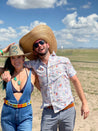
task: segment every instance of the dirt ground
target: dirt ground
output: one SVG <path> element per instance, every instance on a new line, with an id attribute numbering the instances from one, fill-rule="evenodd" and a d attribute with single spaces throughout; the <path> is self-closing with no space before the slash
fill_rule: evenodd
<path id="1" fill-rule="evenodd" d="M 92 65 L 86 64 L 81 64 L 81 63 L 76 66 L 75 63 L 73 63 L 78 71 L 77 74 L 82 84 L 85 95 L 87 99 L 90 111 L 89 117 L 88 118 L 84 120 L 82 116 L 81 115 L 81 111 L 80 113 L 81 107 L 81 103 L 76 93 L 75 92 L 74 88 L 72 85 L 72 90 L 75 100 L 76 115 L 76 119 L 74 131 L 98 131 L 98 64 L 90 64 Z M 41 103 L 42 101 L 40 92 L 35 88 L 33 93 L 32 94 L 31 98 L 32 100 L 33 116 L 33 127 L 32 131 L 40 131 L 41 116 L 42 110 L 41 108 L 40 110 Z M 1 111 L 3 103 L 4 91 L 3 92 L 1 88 L 0 90 L 0 114 L 1 112 Z M 0 126 L 0 131 L 1 131 L 1 127 Z"/>

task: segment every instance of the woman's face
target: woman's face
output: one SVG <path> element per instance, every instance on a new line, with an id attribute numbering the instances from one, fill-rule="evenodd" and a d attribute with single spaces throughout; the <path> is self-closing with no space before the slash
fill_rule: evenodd
<path id="1" fill-rule="evenodd" d="M 21 69 L 23 66 L 24 61 L 25 57 L 23 56 L 12 56 L 11 58 L 10 56 L 11 62 L 11 63 L 14 67 L 16 69 Z"/>

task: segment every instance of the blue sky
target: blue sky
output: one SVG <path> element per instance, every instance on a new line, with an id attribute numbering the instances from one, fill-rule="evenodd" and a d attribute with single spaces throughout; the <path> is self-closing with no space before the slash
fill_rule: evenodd
<path id="1" fill-rule="evenodd" d="M 13 42 L 18 43 L 20 38 L 31 30 L 37 25 L 42 24 L 42 23 L 48 25 L 54 32 L 58 44 L 58 48 L 81 48 L 79 47 L 86 48 L 98 48 L 98 0 L 0 0 L 0 48 L 4 48 L 5 47 L 9 44 Z"/>

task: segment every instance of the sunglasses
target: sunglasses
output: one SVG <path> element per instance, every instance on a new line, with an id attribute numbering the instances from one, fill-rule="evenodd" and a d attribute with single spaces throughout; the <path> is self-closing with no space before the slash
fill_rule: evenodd
<path id="1" fill-rule="evenodd" d="M 40 45 L 42 45 L 46 42 L 43 40 L 41 41 L 40 41 L 36 43 L 33 44 L 33 49 L 36 48 L 38 48 L 40 43 Z"/>

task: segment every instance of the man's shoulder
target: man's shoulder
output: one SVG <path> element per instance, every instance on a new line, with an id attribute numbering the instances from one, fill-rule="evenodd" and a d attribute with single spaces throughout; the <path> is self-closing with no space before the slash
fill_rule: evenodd
<path id="1" fill-rule="evenodd" d="M 34 67 L 39 64 L 39 60 L 31 60 L 29 61 L 25 61 L 24 65 L 30 66 L 34 66 Z"/>
<path id="2" fill-rule="evenodd" d="M 68 58 L 64 56 L 57 56 L 56 54 L 55 59 L 55 60 L 59 60 L 65 62 L 70 61 L 69 58 Z"/>

